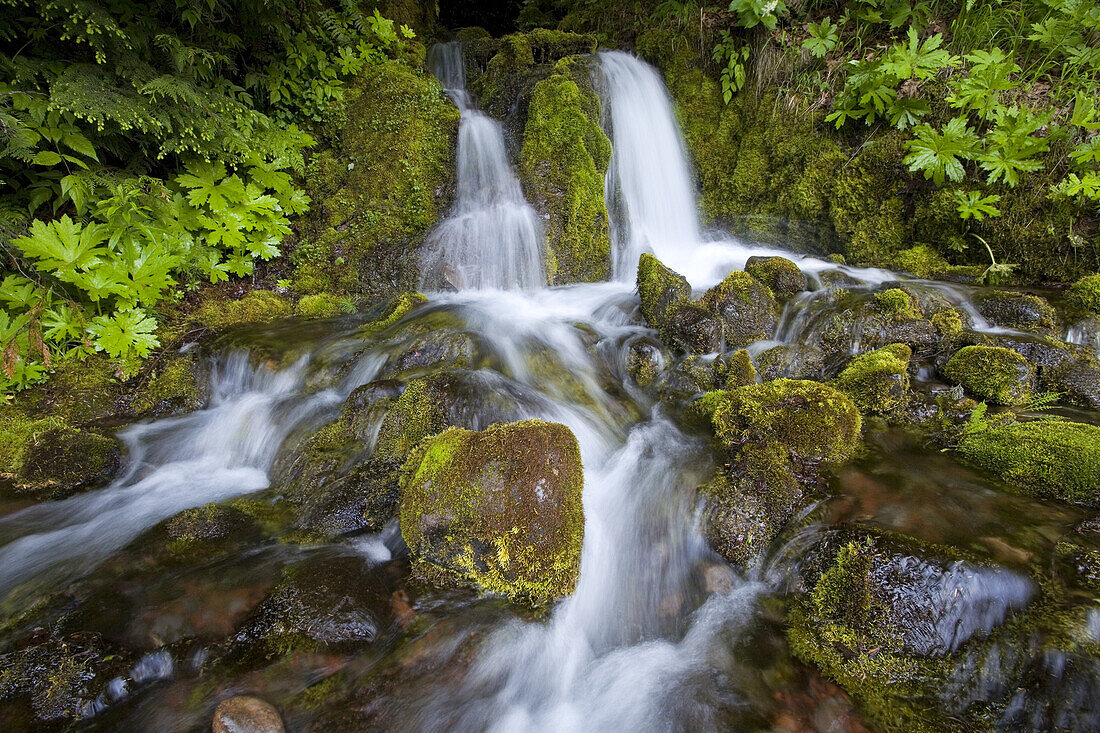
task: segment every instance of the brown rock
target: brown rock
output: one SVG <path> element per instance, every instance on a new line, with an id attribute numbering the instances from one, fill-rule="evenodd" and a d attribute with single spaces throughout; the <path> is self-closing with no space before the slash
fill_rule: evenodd
<path id="1" fill-rule="evenodd" d="M 284 733 L 284 727 L 278 711 L 270 704 L 258 698 L 249 696 L 236 696 L 220 702 L 214 712 L 212 728 L 214 733 Z"/>

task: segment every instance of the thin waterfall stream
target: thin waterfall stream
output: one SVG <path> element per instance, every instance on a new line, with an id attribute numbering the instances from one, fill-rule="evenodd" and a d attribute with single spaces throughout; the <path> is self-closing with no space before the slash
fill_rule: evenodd
<path id="1" fill-rule="evenodd" d="M 967 312 L 975 335 L 1027 339 L 1032 335 L 990 323 L 975 308 L 972 289 L 747 243 L 706 231 L 700 221 L 694 178 L 669 95 L 657 70 L 624 51 L 599 53 L 603 109 L 613 151 L 605 183 L 613 246 L 612 280 L 548 288 L 539 215 L 523 196 L 500 123 L 480 110 L 466 86 L 462 43 L 434 46 L 430 66 L 460 111 L 454 203 L 424 243 L 422 284 L 428 301 L 390 319 L 359 314 L 325 321 L 323 326 L 273 325 L 255 345 L 234 342 L 212 358 L 208 405 L 193 413 L 138 422 L 119 432 L 128 452 L 126 471 L 107 487 L 0 515 L 0 596 L 8 608 L 35 599 L 61 620 L 85 618 L 103 639 L 123 639 L 144 651 L 91 695 L 89 729 L 186 730 L 209 727 L 210 695 L 259 691 L 288 705 L 288 730 L 559 731 L 768 730 L 799 706 L 839 727 L 856 718 L 850 699 L 793 660 L 783 634 L 783 595 L 799 585 L 803 552 L 843 522 L 869 519 L 888 530 L 917 527 L 934 542 L 954 541 L 959 516 L 969 516 L 983 536 L 1002 531 L 1006 569 L 987 569 L 966 558 L 943 570 L 909 557 L 881 571 L 909 579 L 945 609 L 926 636 L 909 644 L 945 657 L 971 637 L 988 634 L 1035 593 L 1020 556 L 1079 519 L 1072 508 L 1044 509 L 1019 495 L 994 498 L 991 483 L 893 428 L 850 467 L 820 480 L 823 487 L 846 486 L 855 499 L 806 501 L 755 566 L 738 571 L 708 545 L 700 489 L 724 469 L 707 436 L 656 390 L 645 390 L 629 369 L 634 355 L 667 353 L 640 315 L 635 285 L 639 256 L 651 253 L 702 293 L 755 257 L 783 257 L 795 262 L 810 284 L 778 308 L 768 334 L 745 348 L 755 360 L 768 350 L 790 351 L 781 378 L 820 365 L 798 350 L 832 335 L 843 307 L 874 305 L 877 292 L 903 283 L 924 300 Z M 467 591 L 441 591 L 409 577 L 408 551 L 394 518 L 367 527 L 367 508 L 337 492 L 323 495 L 338 530 L 322 541 L 306 521 L 286 522 L 306 445 L 332 451 L 324 474 L 354 495 L 360 464 L 372 467 L 386 414 L 414 381 L 446 380 L 450 424 L 475 431 L 497 423 L 536 419 L 564 424 L 577 439 L 584 470 L 584 536 L 575 591 L 548 609 L 529 613 Z M 187 546 L 178 534 L 160 551 L 177 513 L 215 502 L 256 535 L 239 545 L 214 519 L 202 525 L 213 550 L 188 569 L 176 560 Z M 984 683 L 960 684 L 959 698 L 992 694 L 995 662 L 974 657 L 964 663 Z M 932 475 L 956 482 L 982 500 L 933 501 Z M 866 351 L 872 332 L 855 326 L 835 338 L 844 357 Z M 337 453 L 336 429 L 353 431 L 355 453 Z M 1100 712 L 1083 702 L 1076 709 L 1085 721 L 1100 721 Z M 120 614 L 97 612 L 106 598 L 120 599 Z M 1070 329 L 1067 340 L 1087 344 L 1096 335 Z M 66 601 L 49 600 L 49 587 L 70 587 Z M 722 356 L 710 352 L 696 357 L 709 370 Z M 891 459 L 910 450 L 912 469 Z M 328 564 L 346 574 L 327 581 Z"/>

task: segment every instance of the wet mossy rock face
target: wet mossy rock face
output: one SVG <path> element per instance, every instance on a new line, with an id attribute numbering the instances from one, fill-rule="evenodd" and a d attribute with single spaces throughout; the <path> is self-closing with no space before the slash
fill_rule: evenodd
<path id="1" fill-rule="evenodd" d="M 0 437 L 4 438 L 0 451 L 0 494 L 41 499 L 58 499 L 107 483 L 118 471 L 121 464 L 121 448 L 116 440 L 95 430 L 71 427 L 63 418 L 52 416 L 39 418 L 29 417 L 13 406 L 4 406 L 0 415 Z"/>
<path id="2" fill-rule="evenodd" d="M 1075 422 L 1042 420 L 1007 424 L 964 437 L 957 449 L 966 459 L 1030 493 L 1045 497 L 1056 498 L 1096 507 L 1100 505 L 1100 427 Z"/>
<path id="3" fill-rule="evenodd" d="M 778 318 L 779 310 L 771 289 L 747 272 L 734 270 L 721 282 L 706 292 L 699 301 L 702 307 L 718 316 L 722 320 L 727 345 L 734 347 L 742 347 L 756 341 L 770 338 L 774 332 Z"/>
<path id="4" fill-rule="evenodd" d="M 294 308 L 287 299 L 271 291 L 265 290 L 252 290 L 236 301 L 216 295 L 210 297 L 189 317 L 190 321 L 215 331 L 220 331 L 239 325 L 265 323 L 290 316 Z"/>
<path id="5" fill-rule="evenodd" d="M 1001 347 L 975 345 L 962 348 L 944 366 L 944 374 L 954 382 L 961 385 L 972 395 L 978 399 L 1002 405 L 1016 405 L 1025 403 L 1031 398 L 1035 380 L 1033 371 L 1027 360 L 1017 352 Z"/>
<path id="6" fill-rule="evenodd" d="M 798 293 L 808 288 L 808 280 L 806 276 L 793 261 L 783 257 L 775 256 L 753 256 L 748 258 L 745 265 L 745 271 L 759 281 L 769 287 L 776 298 L 780 300 L 786 300 Z"/>
<path id="7" fill-rule="evenodd" d="M 402 535 L 420 569 L 431 578 L 477 587 L 522 602 L 544 605 L 573 591 L 578 575 L 584 524 L 582 506 L 583 476 L 578 442 L 568 428 L 558 424 L 533 420 L 492 426 L 481 432 L 452 428 L 422 442 L 411 454 L 402 472 L 400 519 Z"/>
<path id="8" fill-rule="evenodd" d="M 310 212 L 302 223 L 294 256 L 293 290 L 310 296 L 323 293 L 369 301 L 381 300 L 414 288 L 419 280 L 418 248 L 452 196 L 454 172 L 453 168 L 459 113 L 433 77 L 402 63 L 395 61 L 367 66 L 346 92 L 344 121 L 334 133 L 339 143 L 314 155 L 306 179 L 312 201 Z"/>
<path id="9" fill-rule="evenodd" d="M 979 292 L 975 297 L 975 304 L 982 316 L 995 326 L 1053 336 L 1057 326 L 1057 315 L 1053 307 L 1042 298 L 1034 295 L 1010 291 Z"/>
<path id="10" fill-rule="evenodd" d="M 1089 314 L 1100 315 L 1100 273 L 1083 277 L 1071 286 L 1069 293 L 1070 301 Z"/>
<path id="11" fill-rule="evenodd" d="M 666 324 L 668 311 L 673 304 L 691 299 L 691 287 L 686 278 L 667 267 L 651 254 L 645 253 L 640 256 L 637 273 L 637 289 L 640 300 L 640 310 L 647 324 L 652 328 L 660 330 Z"/>
<path id="12" fill-rule="evenodd" d="M 544 217 L 546 270 L 551 284 L 604 281 L 611 275 L 611 252 L 608 215 L 604 199 L 604 179 L 611 153 L 611 145 L 600 125 L 601 112 L 600 101 L 587 82 L 590 73 L 588 60 L 580 57 L 570 57 L 557 62 L 554 74 L 536 84 L 531 95 L 522 146 L 520 171 L 528 199 Z"/>
<path id="13" fill-rule="evenodd" d="M 910 383 L 908 368 L 912 350 L 905 344 L 895 344 L 855 357 L 840 374 L 834 385 L 850 396 L 862 412 L 877 414 L 887 414 L 904 406 L 908 402 Z"/>

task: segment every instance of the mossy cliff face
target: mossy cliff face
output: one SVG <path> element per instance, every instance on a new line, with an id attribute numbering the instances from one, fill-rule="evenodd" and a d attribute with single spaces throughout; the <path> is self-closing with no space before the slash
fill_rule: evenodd
<path id="1" fill-rule="evenodd" d="M 601 108 L 599 100 L 587 82 L 590 61 L 581 57 L 570 57 L 556 63 L 554 74 L 536 84 L 531 95 L 523 139 L 520 170 L 527 197 L 539 212 L 545 212 L 546 268 L 551 284 L 603 281 L 609 278 L 611 271 L 611 251 L 608 214 L 604 200 L 604 179 L 611 153 L 610 142 L 600 127 Z"/>
<path id="2" fill-rule="evenodd" d="M 410 456 L 403 470 L 400 512 L 402 535 L 418 565 L 429 576 L 468 584 L 524 602 L 543 605 L 572 592 L 578 575 L 584 523 L 581 499 L 583 477 L 578 442 L 566 426 L 534 420 L 493 426 L 481 432 L 452 428 L 421 443 Z"/>
<path id="3" fill-rule="evenodd" d="M 346 93 L 346 116 L 337 133 L 338 144 L 313 156 L 307 178 L 312 203 L 309 215 L 301 224 L 299 242 L 293 256 L 296 267 L 292 285 L 298 293 L 348 295 L 367 300 L 379 300 L 415 287 L 419 279 L 417 249 L 449 201 L 453 184 L 453 166 L 459 114 L 434 77 L 396 61 L 366 67 Z"/>

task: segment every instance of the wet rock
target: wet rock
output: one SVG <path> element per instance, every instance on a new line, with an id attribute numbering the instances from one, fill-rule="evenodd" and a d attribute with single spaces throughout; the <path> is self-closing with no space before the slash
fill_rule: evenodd
<path id="1" fill-rule="evenodd" d="M 666 321 L 666 315 L 669 307 L 675 303 L 691 299 L 691 287 L 686 278 L 667 267 L 651 254 L 645 253 L 640 256 L 637 275 L 637 288 L 640 300 L 640 310 L 647 324 L 652 328 L 660 330 Z"/>
<path id="2" fill-rule="evenodd" d="M 1026 359 L 1016 352 L 1001 347 L 967 346 L 955 353 L 944 367 L 944 375 L 952 381 L 963 386 L 968 392 L 979 399 L 1003 405 L 1015 405 L 1027 402 L 1031 398 L 1036 378 Z"/>
<path id="3" fill-rule="evenodd" d="M 285 730 L 279 713 L 272 705 L 258 698 L 249 696 L 237 696 L 221 701 L 215 709 L 212 726 L 213 733 L 281 733 Z"/>
<path id="4" fill-rule="evenodd" d="M 688 302 L 678 302 L 671 305 L 666 312 L 665 324 L 660 332 L 662 340 L 675 350 L 691 354 L 706 354 L 720 351 L 724 344 L 724 321 L 708 310 L 696 304 Z"/>
<path id="5" fill-rule="evenodd" d="M 357 463 L 346 474 L 322 487 L 315 498 L 306 507 L 298 527 L 312 535 L 328 537 L 364 530 L 376 532 L 381 530 L 386 522 L 396 515 L 399 496 L 398 475 L 400 464 L 377 459 L 371 459 Z"/>
<path id="6" fill-rule="evenodd" d="M 59 428 L 46 431 L 28 442 L 23 451 L 23 463 L 14 487 L 15 492 L 40 498 L 58 499 L 103 483 L 114 477 L 121 465 L 121 451 L 117 442 L 112 438 L 90 431 L 71 428 Z"/>
<path id="7" fill-rule="evenodd" d="M 146 378 L 131 399 L 130 408 L 137 416 L 154 416 L 158 417 L 192 411 L 203 406 L 209 387 L 205 375 L 201 373 L 196 359 L 188 354 L 184 354 L 157 365 L 151 375 Z"/>
<path id="8" fill-rule="evenodd" d="M 402 535 L 421 572 L 442 582 L 468 584 L 515 599 L 540 605 L 572 592 L 577 578 L 583 532 L 581 496 L 583 479 L 578 442 L 566 426 L 532 420 L 492 426 L 481 432 L 452 428 L 423 442 L 411 454 L 402 473 L 400 515 Z"/>
<path id="9" fill-rule="evenodd" d="M 730 354 L 722 354 L 714 359 L 712 364 L 713 382 L 716 389 L 730 390 L 756 383 L 756 370 L 747 350 L 742 349 Z"/>
<path id="10" fill-rule="evenodd" d="M 884 414 L 899 409 L 908 402 L 910 381 L 908 371 L 912 350 L 904 344 L 896 344 L 855 357 L 838 377 L 835 383 L 838 388 L 847 393 L 862 411 L 877 414 Z"/>
<path id="11" fill-rule="evenodd" d="M 163 527 L 166 538 L 166 549 L 174 558 L 185 558 L 193 561 L 225 550 L 231 542 L 245 542 L 258 539 L 260 534 L 255 522 L 245 513 L 232 507 L 211 503 L 206 505 L 185 510 L 165 520 Z"/>
<path id="12" fill-rule="evenodd" d="M 793 261 L 782 257 L 774 256 L 767 257 L 757 256 L 748 257 L 745 266 L 745 271 L 759 281 L 769 287 L 777 299 L 783 301 L 808 288 L 808 281 L 806 276 Z"/>
<path id="13" fill-rule="evenodd" d="M 388 360 L 379 373 L 379 377 L 388 379 L 398 377 L 406 378 L 441 370 L 473 367 L 478 355 L 477 345 L 472 337 L 464 332 L 452 329 L 441 329 L 413 337 L 404 347 L 403 351 Z"/>
<path id="14" fill-rule="evenodd" d="M 769 287 L 758 281 L 746 272 L 733 271 L 720 283 L 706 292 L 700 300 L 700 306 L 720 317 L 725 327 L 726 343 L 732 347 L 741 347 L 760 340 L 771 338 L 775 330 L 779 312 L 775 298 Z"/>
<path id="15" fill-rule="evenodd" d="M 374 314 L 371 319 L 360 325 L 360 332 L 368 336 L 373 336 L 384 331 L 400 321 L 410 312 L 428 301 L 427 297 L 418 292 L 408 291 L 397 295 L 390 299 L 380 311 Z"/>
<path id="16" fill-rule="evenodd" d="M 428 378 L 415 380 L 407 384 L 400 396 L 387 411 L 379 429 L 374 455 L 380 459 L 398 462 L 402 462 L 410 450 L 426 437 L 442 431 L 451 424 L 448 407 L 450 390 L 453 381 L 442 374 Z"/>
<path id="17" fill-rule="evenodd" d="M 627 353 L 627 371 L 638 385 L 642 387 L 653 386 L 657 381 L 667 366 L 667 360 L 660 345 L 646 339 L 636 339 L 630 343 Z"/>
<path id="18" fill-rule="evenodd" d="M 1053 335 L 1057 325 L 1057 314 L 1047 301 L 1037 296 L 1018 292 L 997 290 L 997 291 L 980 292 L 974 297 L 974 302 L 980 314 L 994 326 L 1049 335 Z"/>
<path id="19" fill-rule="evenodd" d="M 660 388 L 661 398 L 679 400 L 688 399 L 711 390 L 715 389 L 715 378 L 713 364 L 713 360 L 699 356 L 688 356 L 676 364 L 665 376 Z"/>
<path id="20" fill-rule="evenodd" d="M 1060 367 L 1073 358 L 1067 344 L 1048 337 L 1030 337 L 996 336 L 987 340 L 987 345 L 996 346 L 1009 349 L 1018 353 L 1040 371 Z"/>
<path id="21" fill-rule="evenodd" d="M 1100 427 L 1065 421 L 1032 421 L 996 426 L 984 431 L 965 435 L 958 447 L 959 452 L 971 462 L 1034 494 L 1100 507 Z"/>
<path id="22" fill-rule="evenodd" d="M 819 380 L 823 378 L 825 370 L 825 357 L 818 349 L 807 346 L 782 344 L 762 351 L 755 359 L 761 380 L 765 382 L 783 378 L 802 380 Z"/>
<path id="23" fill-rule="evenodd" d="M 1054 367 L 1043 369 L 1040 374 L 1040 382 L 1042 389 L 1060 393 L 1062 402 L 1090 409 L 1100 409 L 1100 361 L 1083 350 L 1075 357 L 1071 357 Z"/>

